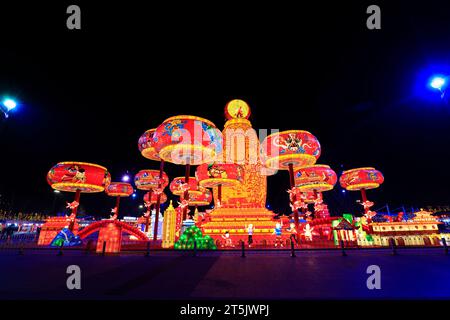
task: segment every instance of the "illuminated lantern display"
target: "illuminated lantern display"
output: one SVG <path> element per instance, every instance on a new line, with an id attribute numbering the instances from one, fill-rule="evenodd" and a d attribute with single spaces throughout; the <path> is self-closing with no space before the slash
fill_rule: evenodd
<path id="1" fill-rule="evenodd" d="M 152 192 L 147 192 L 144 196 L 144 202 L 149 203 L 153 205 L 157 203 L 158 199 L 158 195 L 156 193 Z M 160 204 L 165 203 L 167 200 L 167 196 L 164 192 L 160 194 Z M 151 196 L 151 200 L 150 198 Z"/>
<path id="2" fill-rule="evenodd" d="M 140 190 L 146 190 L 148 191 L 153 190 L 159 187 L 160 179 L 160 171 L 158 170 L 140 170 L 135 176 L 134 180 L 136 187 Z M 163 171 L 162 178 L 162 187 L 164 188 L 168 185 L 169 179 L 166 173 L 164 172 Z"/>
<path id="3" fill-rule="evenodd" d="M 204 190 L 194 191 L 190 191 L 189 194 L 189 205 L 197 207 L 198 206 L 205 206 L 210 204 L 212 200 L 212 195 L 211 191 L 207 189 L 202 189 Z"/>
<path id="4" fill-rule="evenodd" d="M 222 186 L 233 187 L 242 182 L 244 175 L 244 170 L 242 166 L 237 164 L 221 163 L 213 163 L 209 164 L 203 164 L 197 167 L 196 172 L 196 176 L 199 182 L 199 185 L 206 188 L 212 188 L 217 187 L 218 193 L 218 203 L 220 203 L 215 205 L 219 207 L 222 200 Z"/>
<path id="5" fill-rule="evenodd" d="M 185 183 L 189 185 L 190 165 L 198 165 L 213 161 L 221 151 L 222 147 L 222 137 L 221 133 L 211 121 L 199 117 L 186 115 L 181 115 L 166 119 L 161 125 L 157 127 L 153 138 L 155 148 L 162 160 L 171 162 L 177 164 L 186 165 Z M 188 188 L 185 189 L 183 198 L 187 201 L 189 196 L 188 192 Z M 187 209 L 187 205 L 183 210 L 183 221 L 186 219 Z"/>
<path id="6" fill-rule="evenodd" d="M 75 200 L 67 206 L 72 210 L 70 217 L 69 231 L 73 231 L 75 221 L 81 193 L 92 193 L 103 192 L 108 187 L 111 182 L 111 177 L 108 171 L 105 167 L 94 164 L 81 162 L 61 162 L 51 168 L 47 175 L 47 181 L 52 188 L 56 190 L 70 192 L 75 192 Z"/>
<path id="7" fill-rule="evenodd" d="M 337 181 L 337 175 L 329 166 L 325 165 L 315 165 L 313 166 L 301 168 L 295 171 L 294 175 L 294 179 L 296 187 L 300 192 L 312 192 L 314 196 L 314 208 L 316 213 L 324 209 L 324 205 L 322 200 L 322 196 L 321 192 L 332 190 Z M 303 194 L 302 201 L 306 202 L 304 198 L 306 198 L 306 194 Z"/>
<path id="8" fill-rule="evenodd" d="M 169 187 L 171 192 L 175 195 L 182 196 L 186 190 L 189 191 L 198 191 L 199 187 L 197 179 L 194 177 L 190 177 L 187 181 L 189 182 L 185 183 L 186 179 L 185 177 L 175 177 L 171 182 Z"/>
<path id="9" fill-rule="evenodd" d="M 366 167 L 364 168 L 359 168 L 348 170 L 343 172 L 339 180 L 342 187 L 347 190 L 352 191 L 361 190 L 362 202 L 366 214 L 368 213 L 370 208 L 374 203 L 367 200 L 366 190 L 371 189 L 377 188 L 384 182 L 384 178 L 381 172 L 371 167 Z"/>
<path id="10" fill-rule="evenodd" d="M 226 104 L 225 109 L 225 116 L 227 120 L 236 119 L 247 119 L 250 117 L 251 111 L 249 106 L 245 101 L 237 99 L 234 99 Z"/>
<path id="11" fill-rule="evenodd" d="M 232 100 L 225 106 L 225 114 L 227 118 L 222 134 L 223 138 L 223 149 L 221 154 L 215 159 L 216 163 L 236 164 L 242 167 L 243 177 L 241 183 L 237 183 L 233 186 L 222 185 L 220 207 L 216 206 L 199 225 L 205 235 L 209 235 L 218 242 L 223 242 L 222 236 L 227 230 L 234 243 L 239 240 L 247 242 L 247 229 L 250 224 L 254 226 L 253 238 L 256 244 L 271 239 L 275 224 L 273 219 L 275 214 L 266 207 L 267 183 L 267 176 L 270 172 L 265 172 L 260 156 L 260 142 L 256 131 L 249 120 L 250 108 L 243 100 Z M 213 191 L 214 202 L 219 203 L 219 186 L 214 186 Z M 196 174 L 201 181 L 200 174 Z M 270 168 L 271 174 L 275 171 Z"/>
<path id="12" fill-rule="evenodd" d="M 138 148 L 142 155 L 144 157 L 148 159 L 156 161 L 160 161 L 161 160 L 158 153 L 155 149 L 154 144 L 153 136 L 156 130 L 157 129 L 150 129 L 145 132 L 140 138 L 138 142 Z"/>
<path id="13" fill-rule="evenodd" d="M 319 157 L 321 152 L 320 144 L 316 137 L 307 131 L 299 130 L 288 130 L 290 131 L 277 132 L 266 137 L 261 147 L 263 158 L 266 166 L 275 169 L 288 170 L 289 172 L 291 189 L 295 187 L 294 174 L 294 168 L 304 167 L 314 165 Z M 299 225 L 299 221 L 298 208 L 293 207 L 295 224 L 297 229 Z M 297 202 L 295 195 L 291 201 L 293 205 Z"/>
<path id="14" fill-rule="evenodd" d="M 164 160 L 160 158 L 159 154 L 155 147 L 155 141 L 154 136 L 157 129 L 150 129 L 145 132 L 140 138 L 138 142 L 138 146 L 139 150 L 144 157 L 155 161 L 160 161 L 160 166 L 159 175 L 163 177 L 164 164 Z M 157 187 L 157 199 L 155 204 L 156 208 L 154 234 L 153 240 L 155 241 L 157 240 L 158 222 L 160 209 L 161 199 L 161 191 L 165 188 L 164 181 L 160 180 Z M 151 195 L 148 196 L 151 198 Z"/>
<path id="15" fill-rule="evenodd" d="M 295 186 L 302 192 L 312 192 L 314 193 L 327 191 L 332 190 L 337 181 L 337 177 L 335 172 L 327 165 L 313 165 L 315 166 L 301 168 L 295 171 L 294 176 Z"/>
<path id="16" fill-rule="evenodd" d="M 120 182 L 111 182 L 109 186 L 106 189 L 106 193 L 107 195 L 112 197 L 116 197 L 116 205 L 114 209 L 113 210 L 113 215 L 112 219 L 117 219 L 119 215 L 120 198 L 123 197 L 129 197 L 134 191 L 132 185 L 128 183 Z"/>
<path id="17" fill-rule="evenodd" d="M 134 181 L 137 189 L 148 191 L 148 196 L 151 200 L 152 196 L 152 193 L 161 194 L 164 188 L 168 185 L 169 179 L 166 173 L 160 170 L 140 170 L 135 176 Z M 146 218 L 146 223 L 145 232 L 147 233 L 148 231 L 150 219 L 149 213 Z M 158 223 L 157 218 L 159 214 L 159 204 L 157 200 L 156 206 L 157 214 L 155 219 L 155 223 Z M 155 226 L 156 230 L 154 232 L 157 236 L 157 226 Z M 154 236 L 154 242 L 156 239 Z"/>

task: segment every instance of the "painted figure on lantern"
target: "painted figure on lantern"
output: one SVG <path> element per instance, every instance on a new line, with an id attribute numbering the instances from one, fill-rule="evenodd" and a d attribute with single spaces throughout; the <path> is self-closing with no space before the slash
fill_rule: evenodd
<path id="1" fill-rule="evenodd" d="M 277 247 L 279 243 L 281 248 L 282 246 L 283 248 L 282 237 L 282 223 L 277 222 L 274 230 L 273 235 L 275 235 L 275 247 Z"/>

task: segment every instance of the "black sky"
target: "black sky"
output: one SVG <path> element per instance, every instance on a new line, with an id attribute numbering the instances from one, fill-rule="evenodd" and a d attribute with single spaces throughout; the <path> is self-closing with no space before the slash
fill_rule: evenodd
<path id="1" fill-rule="evenodd" d="M 179 5 L 175 3 L 145 7 L 138 2 L 115 5 L 106 2 L 95 5 L 82 1 L 82 31 L 68 31 L 65 27 L 65 9 L 69 3 L 46 5 L 42 3 L 31 5 L 19 1 L 2 9 L 0 52 L 0 92 L 17 96 L 22 104 L 9 120 L 1 123 L 0 152 L 0 195 L 18 211 L 47 211 L 52 209 L 54 196 L 45 179 L 48 169 L 59 161 L 85 161 L 105 165 L 117 181 L 126 170 L 132 174 L 143 168 L 157 168 L 158 164 L 142 158 L 137 149 L 137 140 L 145 130 L 156 126 L 166 118 L 178 114 L 193 114 L 210 119 L 221 129 L 224 123 L 223 110 L 225 103 L 234 98 L 246 99 L 252 109 L 252 123 L 255 128 L 280 129 L 305 129 L 316 135 L 322 146 L 322 155 L 318 162 L 331 165 L 337 172 L 359 166 L 374 166 L 385 174 L 385 184 L 367 195 L 380 206 L 388 203 L 390 208 L 449 204 L 450 105 L 416 88 L 421 75 L 432 64 L 450 66 L 450 5 L 443 1 L 418 2 L 402 1 L 377 2 L 382 10 L 382 30 L 370 31 L 365 27 L 366 7 L 373 2 L 341 1 L 303 5 L 262 5 L 244 6 L 228 3 Z M 269 178 L 269 204 L 277 213 L 287 210 L 288 175 L 281 171 L 277 176 Z M 83 196 L 82 205 L 88 213 L 99 216 L 108 214 L 114 201 L 102 194 Z M 356 193 L 343 195 L 338 188 L 324 196 L 335 215 L 355 206 Z M 183 174 L 183 168 L 168 164 L 166 172 L 172 177 Z M 138 201 L 129 200 L 125 207 L 131 214 L 136 214 Z M 64 194 L 56 201 L 59 209 L 72 195 Z"/>

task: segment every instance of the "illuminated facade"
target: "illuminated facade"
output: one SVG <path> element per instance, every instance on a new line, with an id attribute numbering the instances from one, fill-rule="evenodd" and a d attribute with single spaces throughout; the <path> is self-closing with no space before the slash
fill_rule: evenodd
<path id="1" fill-rule="evenodd" d="M 378 246 L 390 246 L 389 240 L 393 238 L 397 246 L 424 246 L 439 245 L 441 238 L 445 237 L 447 242 L 450 241 L 450 234 L 439 234 L 438 227 L 441 223 L 429 212 L 421 210 L 421 211 L 415 213 L 415 217 L 410 220 L 395 222 L 390 222 L 370 223 L 371 231 L 370 233 L 373 239 L 373 242 L 363 238 L 358 238 L 358 245 L 365 246 L 373 245 Z"/>

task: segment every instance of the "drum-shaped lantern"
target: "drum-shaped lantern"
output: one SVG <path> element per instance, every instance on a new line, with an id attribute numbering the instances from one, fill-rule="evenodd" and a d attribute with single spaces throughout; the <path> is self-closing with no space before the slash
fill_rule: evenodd
<path id="1" fill-rule="evenodd" d="M 190 206 L 203 206 L 208 205 L 211 203 L 212 199 L 212 192 L 208 189 L 202 189 L 202 191 L 189 191 L 189 199 L 188 201 Z"/>
<path id="2" fill-rule="evenodd" d="M 186 165 L 186 164 L 197 165 L 213 161 L 220 152 L 222 148 L 222 134 L 211 121 L 199 117 L 187 115 L 181 115 L 166 119 L 161 125 L 157 127 L 153 137 L 154 146 L 161 159 L 172 163 Z"/>
<path id="3" fill-rule="evenodd" d="M 150 200 L 149 193 L 146 193 L 144 196 L 144 200 L 145 202 L 149 202 L 152 204 L 156 204 L 157 202 L 158 195 L 157 194 L 152 192 L 151 194 L 151 198 Z M 160 204 L 165 203 L 167 200 L 167 196 L 165 193 L 161 193 L 160 202 Z"/>
<path id="4" fill-rule="evenodd" d="M 108 196 L 117 197 L 128 197 L 133 194 L 134 190 L 131 184 L 122 182 L 111 182 L 109 186 L 106 188 L 106 192 Z"/>
<path id="5" fill-rule="evenodd" d="M 159 161 L 161 160 L 157 151 L 155 150 L 153 137 L 156 130 L 155 128 L 153 129 L 148 130 L 139 138 L 138 145 L 139 151 L 141 152 L 142 156 L 146 158 L 152 160 Z"/>
<path id="6" fill-rule="evenodd" d="M 321 153 L 321 148 L 319 142 L 316 137 L 307 131 L 299 130 L 290 130 L 272 134 L 266 137 L 261 146 L 262 156 L 264 160 L 264 164 L 269 168 L 287 170 L 290 164 L 295 168 L 309 166 L 315 164 Z"/>
<path id="7" fill-rule="evenodd" d="M 88 193 L 103 192 L 107 186 L 108 187 L 111 182 L 111 177 L 107 169 L 102 166 L 94 164 L 81 162 L 61 162 L 51 168 L 47 175 L 47 181 L 52 188 L 60 191 Z"/>
<path id="8" fill-rule="evenodd" d="M 244 170 L 242 166 L 237 164 L 216 163 L 212 163 L 208 164 L 206 163 L 197 167 L 196 172 L 196 177 L 198 181 L 200 186 L 210 188 L 212 188 L 220 185 L 232 187 L 242 182 L 244 175 Z"/>
<path id="9" fill-rule="evenodd" d="M 339 180 L 342 187 L 350 191 L 366 189 L 372 189 L 377 188 L 384 182 L 384 178 L 381 172 L 371 167 L 367 167 L 363 168 L 359 168 L 348 170 L 343 172 Z"/>
<path id="10" fill-rule="evenodd" d="M 134 180 L 136 187 L 137 188 L 141 190 L 151 190 L 159 187 L 160 179 L 159 180 L 160 171 L 158 170 L 140 170 L 135 176 Z M 164 172 L 163 171 L 162 180 L 162 188 L 164 188 L 168 185 L 169 179 L 166 173 Z"/>
<path id="11" fill-rule="evenodd" d="M 295 183 L 296 187 L 302 192 L 310 192 L 308 191 L 317 192 L 322 192 L 332 190 L 337 181 L 337 175 L 329 166 L 325 165 L 315 165 L 313 166 L 301 168 L 295 171 L 294 175 Z"/>
<path id="12" fill-rule="evenodd" d="M 185 177 L 176 177 L 171 182 L 169 187 L 171 192 L 176 195 L 182 195 L 186 190 L 184 189 L 185 185 Z M 187 187 L 189 191 L 198 191 L 199 189 L 198 182 L 196 178 L 194 177 L 189 177 L 189 181 Z"/>

